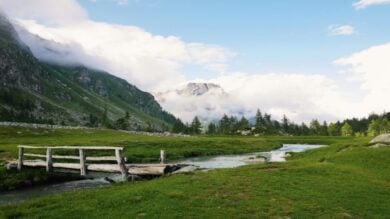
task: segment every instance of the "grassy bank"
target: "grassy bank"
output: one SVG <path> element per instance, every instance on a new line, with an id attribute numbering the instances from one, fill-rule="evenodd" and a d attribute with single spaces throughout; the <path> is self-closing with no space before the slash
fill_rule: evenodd
<path id="1" fill-rule="evenodd" d="M 220 136 L 206 137 L 208 136 L 190 137 L 167 137 L 138 135 L 130 134 L 113 130 L 102 130 L 86 129 L 82 130 L 48 129 L 42 129 L 11 127 L 4 127 L 0 126 L 0 162 L 6 160 L 15 159 L 17 156 L 17 144 L 38 145 L 51 145 L 56 146 L 65 145 L 69 145 L 121 146 L 125 147 L 125 154 L 129 162 L 151 162 L 158 161 L 160 149 L 166 150 L 168 160 L 173 161 L 189 157 L 209 155 L 228 154 L 235 154 L 259 151 L 264 151 L 279 147 L 283 143 L 307 143 L 326 144 L 349 141 L 352 138 L 335 137 L 337 138 L 319 137 L 282 137 L 278 136 L 272 137 L 260 137 Z"/>
<path id="2" fill-rule="evenodd" d="M 319 140 L 315 138 L 288 138 L 272 137 L 264 138 L 219 136 L 221 137 L 168 137 L 137 135 L 111 130 L 84 129 L 78 130 L 10 127 L 0 126 L 0 164 L 17 158 L 17 145 L 21 144 L 34 145 L 51 145 L 55 146 L 66 145 L 74 145 L 121 146 L 125 147 L 125 155 L 128 159 L 128 162 L 158 162 L 159 154 L 161 149 L 166 150 L 167 156 L 167 161 L 175 161 L 189 157 L 198 156 L 224 154 L 234 154 L 258 151 L 266 151 L 280 146 L 283 141 L 289 142 L 293 140 L 306 142 L 323 143 L 327 143 L 328 139 L 323 138 Z M 43 171 L 32 171 L 28 169 L 22 172 L 12 171 L 5 171 L 5 168 L 0 168 L 0 190 L 6 190 L 51 182 L 55 179 L 66 179 L 63 175 L 55 173 L 49 175 Z M 61 152 L 77 154 L 77 151 L 63 151 Z M 38 150 L 42 154 L 46 153 L 42 150 Z"/>
<path id="3" fill-rule="evenodd" d="M 335 218 L 386 218 L 390 213 L 390 156 L 390 148 L 370 148 L 366 146 L 368 138 L 293 137 L 266 137 L 262 138 L 246 137 L 201 137 L 184 139 L 138 136 L 100 131 L 87 138 L 73 132 L 57 137 L 48 132 L 45 137 L 31 137 L 25 135 L 24 140 L 30 139 L 29 144 L 39 144 L 38 138 L 52 143 L 87 144 L 95 144 L 126 145 L 127 156 L 133 154 L 142 155 L 140 160 L 153 159 L 154 155 L 151 151 L 163 148 L 174 154 L 173 158 L 184 157 L 192 153 L 208 154 L 229 153 L 239 153 L 260 150 L 267 150 L 281 143 L 313 143 L 330 144 L 330 146 L 294 155 L 285 163 L 258 164 L 231 169 L 218 170 L 182 175 L 169 176 L 150 181 L 137 183 L 125 183 L 106 188 L 72 192 L 39 198 L 15 205 L 0 208 L 1 217 L 74 218 L 135 218 L 139 217 L 154 218 L 233 218 L 269 217 L 280 218 L 284 217 L 303 218 L 312 217 Z M 1 146 L 7 156 L 13 156 L 14 152 L 9 147 L 17 143 L 10 140 Z"/>

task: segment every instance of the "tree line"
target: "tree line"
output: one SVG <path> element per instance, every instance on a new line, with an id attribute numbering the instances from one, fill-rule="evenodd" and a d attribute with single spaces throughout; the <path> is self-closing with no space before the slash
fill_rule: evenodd
<path id="1" fill-rule="evenodd" d="M 376 114 L 371 114 L 367 117 L 358 119 L 358 118 L 347 119 L 342 121 L 333 122 L 329 123 L 325 121 L 321 122 L 316 119 L 311 120 L 308 124 L 304 123 L 296 124 L 285 116 L 280 121 L 273 119 L 271 115 L 257 110 L 256 114 L 251 121 L 243 116 L 239 118 L 235 116 L 224 115 L 218 120 L 211 122 L 204 126 L 196 115 L 191 123 L 183 123 L 180 119 L 176 119 L 171 132 L 177 133 L 194 134 L 225 135 L 247 135 L 251 134 L 258 135 L 289 135 L 306 136 L 310 135 L 321 136 L 374 136 L 385 133 L 390 133 L 390 113 Z"/>

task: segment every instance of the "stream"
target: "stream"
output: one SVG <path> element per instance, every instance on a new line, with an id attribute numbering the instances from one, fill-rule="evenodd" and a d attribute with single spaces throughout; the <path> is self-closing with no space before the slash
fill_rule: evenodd
<path id="1" fill-rule="evenodd" d="M 296 153 L 325 146 L 323 145 L 295 144 L 284 144 L 281 148 L 267 152 L 258 152 L 239 155 L 231 155 L 213 156 L 197 157 L 184 160 L 178 163 L 188 164 L 196 166 L 202 169 L 233 168 L 245 165 L 262 162 L 282 162 L 286 161 L 285 158 L 291 152 Z M 94 172 L 88 175 L 91 179 L 86 179 L 66 182 L 48 185 L 45 185 L 5 192 L 0 192 L 0 205 L 14 204 L 26 200 L 41 196 L 83 189 L 88 189 L 109 186 L 112 184 L 104 178 L 107 177 L 116 181 L 120 181 L 122 176 L 118 174 L 100 173 Z"/>

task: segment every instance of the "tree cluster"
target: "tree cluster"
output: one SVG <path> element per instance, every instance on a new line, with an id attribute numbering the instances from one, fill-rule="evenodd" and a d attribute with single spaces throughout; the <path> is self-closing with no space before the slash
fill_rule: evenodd
<path id="1" fill-rule="evenodd" d="M 191 123 L 188 123 L 184 124 L 180 119 L 176 119 L 176 120 L 173 125 L 172 130 L 173 133 L 178 133 L 189 134 L 198 135 L 202 133 L 202 124 L 197 116 L 195 116 Z"/>
<path id="2" fill-rule="evenodd" d="M 223 115 L 219 120 L 209 123 L 204 129 L 205 133 L 211 135 L 247 135 L 251 134 L 258 135 L 287 135 L 306 136 L 310 135 L 317 136 L 375 136 L 384 133 L 390 133 L 390 113 L 384 113 L 380 115 L 376 114 L 372 114 L 368 117 L 359 119 L 355 118 L 342 121 L 333 122 L 329 123 L 325 121 L 321 122 L 316 119 L 311 120 L 308 124 L 305 123 L 297 124 L 290 120 L 285 115 L 280 121 L 272 119 L 271 115 L 257 110 L 256 115 L 249 120 L 244 117 L 238 118 L 234 116 Z M 202 134 L 203 127 L 197 116 L 196 116 L 190 124 L 185 124 L 179 119 L 175 121 L 172 131 L 176 133 L 197 134 Z"/>

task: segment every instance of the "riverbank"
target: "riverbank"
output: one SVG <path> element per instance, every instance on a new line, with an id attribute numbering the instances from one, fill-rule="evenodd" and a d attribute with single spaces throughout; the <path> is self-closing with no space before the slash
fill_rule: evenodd
<path id="1" fill-rule="evenodd" d="M 261 137 L 219 136 L 211 136 L 188 137 L 184 138 L 171 136 L 149 136 L 112 130 L 96 129 L 58 129 L 31 127 L 0 126 L 0 166 L 5 164 L 7 161 L 17 159 L 17 145 L 21 144 L 40 145 L 96 145 L 105 145 L 125 147 L 125 155 L 129 163 L 148 163 L 159 162 L 160 152 L 161 148 L 166 151 L 166 162 L 173 162 L 193 157 L 217 155 L 241 154 L 254 152 L 267 151 L 278 148 L 284 143 L 299 143 L 328 144 L 336 142 L 348 141 L 350 138 L 302 137 L 275 136 Z M 24 171 L 20 174 L 7 174 L 7 187 L 10 188 L 14 187 L 19 188 L 23 185 L 27 186 L 33 183 L 23 183 L 29 181 L 34 172 Z M 38 184 L 45 183 L 46 179 L 51 179 L 44 173 L 38 173 L 43 177 L 34 177 L 40 179 Z"/>
<path id="2" fill-rule="evenodd" d="M 139 183 L 125 183 L 104 188 L 60 194 L 41 198 L 16 205 L 0 208 L 3 217 L 32 217 L 49 218 L 64 217 L 68 218 L 79 217 L 97 218 L 106 217 L 118 217 L 135 218 L 139 217 L 158 218 L 189 218 L 254 217 L 298 217 L 305 218 L 309 217 L 340 218 L 350 217 L 355 218 L 386 218 L 390 213 L 388 206 L 390 205 L 390 171 L 388 167 L 390 163 L 390 148 L 373 148 L 367 147 L 365 141 L 355 140 L 350 143 L 336 143 L 326 147 L 292 155 L 286 163 L 257 164 L 230 169 L 224 169 L 165 177 L 150 181 Z"/>
<path id="3" fill-rule="evenodd" d="M 44 142 L 48 144 L 95 145 L 104 145 L 125 146 L 128 159 L 147 161 L 157 158 L 160 149 L 167 150 L 168 159 L 186 158 L 195 155 L 234 154 L 271 150 L 283 143 L 300 143 L 325 144 L 330 146 L 301 153 L 293 153 L 286 163 L 257 164 L 230 169 L 223 169 L 176 175 L 138 183 L 127 182 L 103 188 L 71 192 L 48 196 L 5 207 L 0 207 L 0 217 L 78 218 L 82 217 L 95 218 L 107 217 L 134 218 L 140 217 L 157 218 L 181 218 L 264 217 L 310 217 L 341 218 L 345 217 L 384 218 L 389 215 L 390 198 L 390 151 L 388 147 L 372 148 L 367 146 L 369 138 L 313 137 L 197 137 L 181 138 L 141 136 L 100 130 L 92 133 L 77 132 L 76 130 L 58 130 L 54 132 L 43 130 L 43 134 L 33 130 L 22 130 L 23 134 L 13 134 L 0 143 L 0 157 L 15 157 L 16 153 L 12 148 L 21 142 L 38 145 Z M 0 130 L 3 134 L 10 131 Z"/>
<path id="4" fill-rule="evenodd" d="M 37 186 L 62 182 L 84 179 L 84 177 L 82 177 L 78 174 L 74 173 L 68 173 L 62 172 L 48 173 L 43 169 L 37 169 L 27 168 L 22 171 L 17 171 L 16 169 L 8 170 L 2 166 L 0 169 L 0 198 L 1 196 L 1 192 L 32 187 Z"/>
<path id="5" fill-rule="evenodd" d="M 24 168 L 23 171 L 8 171 L 9 174 L 3 179 L 13 179 L 12 174 L 22 176 L 22 178 L 14 179 L 13 182 L 19 182 L 18 187 L 12 188 L 17 190 L 10 192 L 0 192 L 0 205 L 8 205 L 43 196 L 64 192 L 78 190 L 82 190 L 112 185 L 114 183 L 123 182 L 123 178 L 121 174 L 116 174 L 104 172 L 89 172 L 88 179 L 78 180 L 69 173 L 61 172 L 46 173 L 42 169 L 32 169 Z M 260 152 L 238 155 L 226 155 L 199 157 L 187 159 L 179 162 L 180 164 L 175 167 L 171 167 L 174 172 L 166 173 L 166 175 L 177 174 L 187 174 L 197 170 L 210 170 L 224 168 L 235 168 L 240 166 L 249 165 L 262 162 L 284 162 L 287 154 L 301 152 L 321 147 L 321 145 L 292 145 L 285 144 L 280 149 L 264 152 Z M 148 180 L 155 179 L 157 176 L 149 175 L 133 175 L 130 181 Z M 40 185 L 41 179 L 47 181 L 46 185 Z M 184 165 L 188 165 L 183 168 L 179 168 Z M 67 179 L 65 174 L 68 174 L 69 178 Z M 75 173 L 78 171 L 72 171 Z"/>

